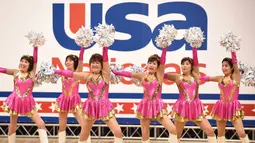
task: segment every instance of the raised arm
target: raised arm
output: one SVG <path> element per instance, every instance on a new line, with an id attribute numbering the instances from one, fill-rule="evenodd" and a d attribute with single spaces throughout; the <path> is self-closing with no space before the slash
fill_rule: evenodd
<path id="1" fill-rule="evenodd" d="M 110 66 L 108 60 L 108 47 L 103 47 L 103 66 L 102 73 L 104 77 L 105 77 L 107 81 L 110 81 Z"/>
<path id="2" fill-rule="evenodd" d="M 159 72 L 158 76 L 160 80 L 160 82 L 163 82 L 165 67 L 166 57 L 167 47 L 162 49 L 162 53 L 160 59 Z"/>
<path id="3" fill-rule="evenodd" d="M 237 59 L 236 52 L 231 52 L 232 60 L 234 71 L 233 75 L 235 76 L 233 76 L 238 83 L 240 83 L 241 78 L 240 71 L 237 64 Z"/>
<path id="4" fill-rule="evenodd" d="M 53 74 L 56 74 L 67 77 L 74 78 L 75 80 L 79 80 L 86 81 L 88 76 L 89 76 L 89 73 L 87 72 L 75 72 L 68 70 L 57 70 L 53 72 L 55 73 Z"/>
<path id="5" fill-rule="evenodd" d="M 3 73 L 9 75 L 15 75 L 13 74 L 17 72 L 17 70 L 15 69 L 8 69 L 0 67 L 0 73 Z"/>
<path id="6" fill-rule="evenodd" d="M 82 47 L 80 49 L 79 57 L 78 66 L 76 70 L 76 72 L 82 72 L 83 70 L 83 61 L 84 57 L 83 59 L 85 49 L 86 48 Z"/>
<path id="7" fill-rule="evenodd" d="M 199 65 L 197 52 L 197 48 L 192 48 L 193 62 L 193 73 L 199 75 Z"/>
<path id="8" fill-rule="evenodd" d="M 38 47 L 34 47 L 33 51 L 33 55 L 34 63 L 32 72 L 35 74 L 36 73 L 38 58 Z"/>

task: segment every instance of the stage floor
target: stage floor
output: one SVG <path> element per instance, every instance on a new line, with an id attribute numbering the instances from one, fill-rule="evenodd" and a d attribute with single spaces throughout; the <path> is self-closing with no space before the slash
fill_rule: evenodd
<path id="1" fill-rule="evenodd" d="M 17 138 L 16 141 L 16 143 L 39 143 L 39 139 L 35 138 Z M 103 139 L 92 139 L 92 143 L 113 143 L 113 140 Z M 139 140 L 124 140 L 124 143 L 141 143 L 141 141 Z M 77 139 L 69 139 L 65 142 L 68 143 L 77 143 Z M 206 142 L 190 141 L 182 141 L 182 143 L 206 143 Z M 6 138 L 0 138 L 0 143 L 8 143 L 8 139 Z M 151 140 L 150 143 L 167 143 L 167 141 L 159 141 Z M 58 143 L 57 140 L 58 139 L 51 139 L 50 138 L 49 143 Z M 241 143 L 239 142 L 227 142 L 230 143 Z"/>

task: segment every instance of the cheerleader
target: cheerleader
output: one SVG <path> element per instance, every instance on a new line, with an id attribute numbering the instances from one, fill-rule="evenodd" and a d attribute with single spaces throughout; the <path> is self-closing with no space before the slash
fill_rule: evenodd
<path id="1" fill-rule="evenodd" d="M 55 105 L 56 109 L 59 113 L 59 130 L 58 137 L 59 143 L 65 143 L 66 137 L 66 128 L 68 113 L 71 112 L 75 117 L 80 125 L 84 122 L 82 117 L 79 113 L 81 106 L 81 99 L 79 93 L 78 94 L 79 88 L 79 80 L 75 80 L 74 78 L 70 78 L 62 76 L 64 77 L 60 78 L 62 79 L 62 94 L 58 97 L 56 102 Z M 82 72 L 83 68 L 83 57 L 85 48 L 82 47 L 80 50 L 79 58 L 75 55 L 70 55 L 66 56 L 65 65 L 68 71 Z"/>
<path id="2" fill-rule="evenodd" d="M 168 117 L 168 113 L 164 103 L 161 98 L 164 72 L 164 68 L 166 57 L 167 48 L 162 49 L 162 54 L 160 58 L 156 53 L 148 58 L 147 67 L 148 72 L 140 72 L 136 73 L 136 72 L 121 71 L 113 70 L 113 73 L 118 76 L 122 76 L 132 78 L 138 79 L 141 83 L 144 89 L 144 96 L 142 100 L 141 100 L 139 104 L 136 113 L 136 117 L 141 120 L 140 121 L 142 132 L 142 142 L 145 143 L 149 143 L 150 141 L 149 137 L 150 133 L 150 128 L 149 130 L 151 120 L 156 120 L 164 126 L 168 131 L 170 133 L 168 142 L 173 143 L 177 143 L 176 130 L 175 126 L 174 125 Z"/>
<path id="3" fill-rule="evenodd" d="M 165 73 L 164 78 L 172 81 L 175 82 L 179 90 L 179 98 L 175 103 L 173 107 L 172 115 L 177 130 L 177 134 L 178 142 L 180 142 L 180 139 L 185 125 L 188 121 L 192 121 L 193 122 L 197 125 L 205 132 L 208 137 L 208 143 L 216 143 L 216 138 L 214 134 L 214 132 L 210 124 L 206 118 L 204 117 L 206 116 L 205 109 L 199 97 L 198 91 L 199 87 L 199 79 L 195 78 L 199 76 L 199 67 L 197 53 L 197 48 L 192 48 L 193 54 L 193 59 L 192 59 L 188 57 L 184 57 L 181 61 L 181 65 L 182 73 L 181 75 L 177 74 L 166 74 Z"/>
<path id="4" fill-rule="evenodd" d="M 221 143 L 225 143 L 225 135 L 226 121 L 231 121 L 234 126 L 237 132 L 237 133 L 241 139 L 242 143 L 250 143 L 249 139 L 244 130 L 244 126 L 243 125 L 242 120 L 244 117 L 244 113 L 242 109 L 242 107 L 239 101 L 238 101 L 240 82 L 241 80 L 240 71 L 238 67 L 236 53 L 237 52 L 231 52 L 231 57 L 233 58 L 224 58 L 222 61 L 222 71 L 224 74 L 224 76 L 212 76 L 214 77 L 206 76 L 200 77 L 200 80 L 204 81 L 208 81 L 217 82 L 220 90 L 220 98 L 215 104 L 211 113 L 212 118 L 216 120 L 217 121 L 218 137 L 218 142 Z M 249 84 L 253 86 L 254 82 Z M 236 40 L 232 40 L 230 41 L 234 41 Z M 223 46 L 225 45 L 223 42 Z"/>
<path id="5" fill-rule="evenodd" d="M 18 115 L 21 115 L 29 117 L 35 122 L 38 127 L 38 131 L 40 140 L 41 143 L 48 143 L 47 133 L 46 130 L 44 121 L 42 119 L 37 112 L 36 107 L 36 103 L 33 97 L 32 93 L 34 86 L 36 69 L 37 65 L 38 57 L 38 48 L 34 46 L 33 56 L 25 55 L 21 57 L 19 65 L 19 69 L 11 69 L 1 68 L 0 66 L 0 72 L 14 77 L 14 89 L 12 93 L 8 96 L 6 100 L 3 104 L 3 110 L 8 113 L 10 114 L 10 123 L 8 133 L 8 142 L 11 143 L 15 143 L 17 123 Z"/>
<path id="6" fill-rule="evenodd" d="M 75 72 L 68 70 L 57 70 L 53 73 L 78 80 L 86 81 L 87 83 L 88 95 L 88 99 L 83 103 L 82 108 L 82 114 L 86 120 L 83 125 L 79 141 L 79 143 L 90 143 L 89 136 L 92 126 L 96 120 L 103 120 L 105 123 L 111 130 L 115 136 L 114 141 L 116 143 L 123 143 L 122 134 L 120 127 L 117 122 L 115 115 L 114 108 L 108 97 L 109 92 L 110 76 L 110 67 L 108 61 L 108 47 L 103 47 L 103 56 L 97 53 L 92 55 L 89 61 L 90 68 L 93 73 L 83 72 Z"/>

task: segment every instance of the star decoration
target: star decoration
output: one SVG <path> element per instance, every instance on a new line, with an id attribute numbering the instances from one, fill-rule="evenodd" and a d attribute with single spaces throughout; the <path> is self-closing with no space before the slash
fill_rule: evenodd
<path id="1" fill-rule="evenodd" d="M 172 104 L 171 107 L 168 103 L 167 106 L 168 115 L 172 110 L 172 106 L 173 108 Z"/>
<path id="2" fill-rule="evenodd" d="M 42 107 L 42 103 L 38 104 L 37 102 L 35 106 L 36 106 L 36 111 L 39 112 L 37 111 L 42 110 L 41 105 Z"/>
<path id="3" fill-rule="evenodd" d="M 114 108 L 116 109 L 119 114 L 121 112 L 119 111 L 124 111 L 123 108 L 124 104 L 118 104 L 117 102 L 117 107 Z"/>
<path id="4" fill-rule="evenodd" d="M 130 109 L 134 111 L 134 113 L 136 113 L 137 107 L 137 105 L 133 103 L 133 107 Z"/>
<path id="5" fill-rule="evenodd" d="M 205 112 L 208 113 L 209 112 L 208 109 L 208 105 L 206 106 L 204 106 Z"/>
<path id="6" fill-rule="evenodd" d="M 50 107 L 49 107 L 52 111 L 53 113 L 55 110 L 55 103 L 52 102 Z"/>

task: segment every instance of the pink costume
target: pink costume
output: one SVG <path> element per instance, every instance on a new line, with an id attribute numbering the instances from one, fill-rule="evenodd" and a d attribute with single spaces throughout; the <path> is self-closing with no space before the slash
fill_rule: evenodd
<path id="1" fill-rule="evenodd" d="M 35 111 L 36 113 L 35 101 L 32 94 L 33 89 L 34 85 L 34 80 L 31 75 L 31 71 L 28 76 L 29 77 L 23 78 L 22 79 L 21 72 L 21 71 L 16 72 L 18 73 L 14 73 L 14 89 L 12 93 L 8 96 L 2 107 L 4 111 L 10 114 L 11 115 L 24 115 L 30 117 L 32 117 L 34 113 Z M 33 58 L 34 62 L 34 64 L 37 64 L 38 58 L 38 48 L 36 47 L 34 47 L 33 54 L 33 56 L 28 56 L 28 58 Z M 3 68 L 0 67 L 0 73 L 7 73 L 7 69 Z"/>
<path id="2" fill-rule="evenodd" d="M 98 75 L 100 76 L 95 80 L 93 78 L 91 73 L 87 78 L 87 87 L 89 92 L 88 95 L 88 99 L 83 103 L 82 107 L 83 111 L 82 111 L 84 116 L 86 119 L 97 120 L 108 120 L 113 117 L 115 116 L 115 114 L 114 109 L 112 104 L 109 100 L 108 97 L 109 87 L 109 83 L 107 83 L 102 75 Z M 73 78 L 73 73 L 72 71 L 64 70 L 56 70 L 55 73 L 63 76 Z M 108 47 L 103 47 L 103 62 L 108 62 Z"/>
<path id="3" fill-rule="evenodd" d="M 108 98 L 109 88 L 109 83 L 105 82 L 105 79 L 100 75 L 95 81 L 92 77 L 92 74 L 90 74 L 87 79 L 87 88 L 89 92 L 88 95 L 88 99 L 82 104 L 83 114 L 86 119 L 97 120 L 108 120 L 115 115 L 114 109 L 112 104 Z"/>
<path id="4" fill-rule="evenodd" d="M 244 117 L 244 112 L 240 103 L 238 100 L 239 91 L 239 87 L 240 85 L 234 80 L 229 81 L 228 83 L 224 83 L 223 80 L 224 77 L 223 77 L 218 84 L 220 91 L 220 100 L 218 100 L 213 109 L 211 113 L 212 118 L 216 120 L 234 121 L 235 119 L 239 118 L 243 119 Z M 232 57 L 232 61 L 235 66 L 237 63 L 236 53 L 235 52 L 231 52 Z M 204 76 L 199 78 L 201 79 L 199 80 L 206 81 L 210 81 L 210 77 L 208 76 Z"/>
<path id="5" fill-rule="evenodd" d="M 57 99 L 57 101 L 55 105 L 58 112 L 72 112 L 77 110 L 75 109 L 80 109 L 81 103 L 81 99 L 79 93 L 78 94 L 79 88 L 79 81 L 77 81 L 73 78 L 68 78 L 62 77 L 62 93 Z"/>
<path id="6" fill-rule="evenodd" d="M 173 107 L 172 117 L 176 120 L 180 122 L 193 121 L 201 121 L 204 117 L 206 115 L 204 111 L 205 110 L 203 105 L 201 101 L 200 100 L 198 92 L 199 86 L 199 82 L 195 80 L 194 80 L 189 83 L 183 80 L 183 78 L 181 75 L 181 82 L 178 86 L 179 92 L 180 93 L 179 98 L 176 102 Z"/>
<path id="7" fill-rule="evenodd" d="M 175 103 L 173 107 L 172 117 L 176 120 L 180 122 L 193 121 L 201 121 L 206 115 L 204 107 L 199 97 L 198 91 L 199 87 L 199 83 L 198 81 L 194 79 L 191 81 L 185 81 L 183 77 L 183 76 L 180 77 L 181 83 L 177 85 L 180 93 L 179 98 Z M 193 67 L 198 67 L 199 65 L 197 53 L 197 48 L 192 48 L 193 58 Z"/>
<path id="8" fill-rule="evenodd" d="M 164 116 L 162 115 L 167 115 L 168 113 L 166 109 L 165 105 L 161 98 L 162 87 L 158 81 L 156 80 L 154 80 L 150 82 L 145 78 L 145 79 L 142 83 L 142 85 L 144 89 L 144 96 L 142 100 L 140 102 L 137 109 L 136 114 L 137 118 L 142 119 L 147 119 L 158 120 Z"/>
<path id="9" fill-rule="evenodd" d="M 231 80 L 230 82 L 225 84 L 221 81 L 219 84 L 220 94 L 220 100 L 218 100 L 214 106 L 214 107 L 211 114 L 212 118 L 216 120 L 224 120 L 233 121 L 237 118 L 239 118 L 243 119 L 244 115 L 241 104 L 240 103 L 238 100 L 239 90 L 239 86 L 236 82 L 235 80 Z"/>
<path id="10" fill-rule="evenodd" d="M 81 81 L 78 81 L 73 78 L 67 78 L 63 76 L 62 79 L 62 94 L 57 98 L 57 102 L 55 103 L 56 109 L 59 112 L 74 112 L 78 109 L 80 109 L 81 105 L 81 100 L 80 96 L 78 92 L 79 92 L 79 82 Z M 80 51 L 79 57 L 79 61 L 83 62 L 83 57 L 85 49 L 86 48 L 81 48 Z"/>
<path id="11" fill-rule="evenodd" d="M 35 103 L 35 101 L 33 97 L 32 92 L 34 85 L 33 79 L 29 76 L 28 78 L 24 79 L 23 80 L 20 76 L 20 70 L 14 77 L 14 89 L 12 93 L 7 98 L 3 105 L 3 110 L 11 115 L 24 115 L 30 117 L 36 112 Z"/>
<path id="12" fill-rule="evenodd" d="M 136 114 L 137 118 L 142 119 L 147 119 L 158 120 L 163 117 L 163 116 L 168 114 L 164 103 L 161 98 L 162 88 L 162 84 L 161 86 L 158 80 L 149 81 L 148 82 L 147 77 L 145 77 L 143 83 L 142 81 L 142 85 L 144 89 L 144 96 L 142 100 L 140 102 L 138 106 Z M 113 73 L 116 75 L 128 77 L 132 78 L 132 73 L 127 71 L 119 71 L 113 70 Z M 166 60 L 166 56 L 167 48 L 163 48 L 161 57 L 160 58 L 160 64 L 163 65 L 164 65 Z"/>

